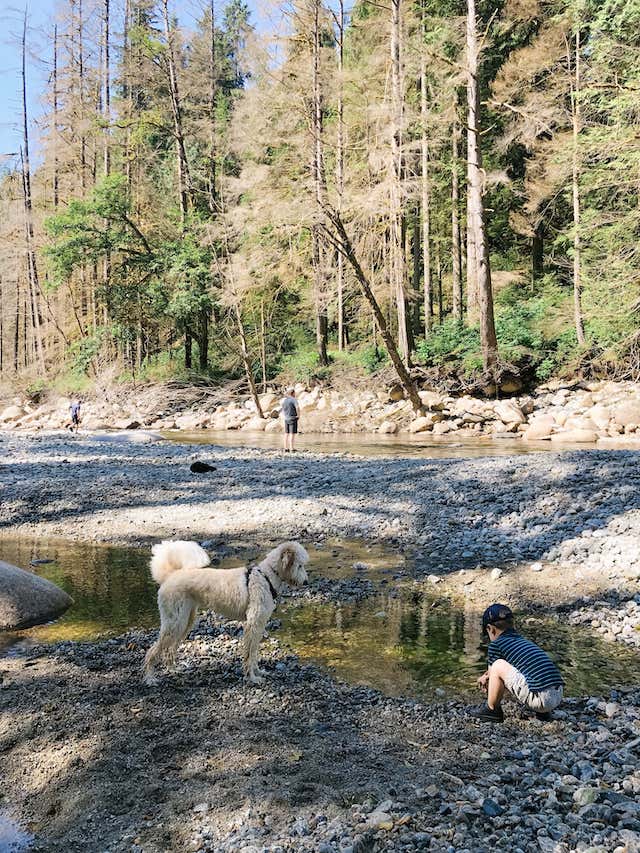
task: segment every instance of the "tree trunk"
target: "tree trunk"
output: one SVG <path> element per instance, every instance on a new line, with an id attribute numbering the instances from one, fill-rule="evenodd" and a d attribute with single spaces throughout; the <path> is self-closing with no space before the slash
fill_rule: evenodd
<path id="1" fill-rule="evenodd" d="M 41 322 L 38 297 L 39 293 L 39 284 L 37 263 L 34 242 L 29 145 L 26 74 L 26 43 L 27 13 L 25 8 L 22 38 L 22 69 L 23 144 L 22 159 L 23 198 L 28 271 L 29 291 L 34 339 L 34 348 L 37 361 L 43 375 L 45 371 L 45 360 L 42 339 Z"/>
<path id="2" fill-rule="evenodd" d="M 185 331 L 185 369 L 192 369 L 193 362 L 192 359 L 192 345 L 193 341 L 191 331 L 187 328 Z M 141 342 L 140 347 L 141 349 Z"/>
<path id="3" fill-rule="evenodd" d="M 338 7 L 338 36 L 337 40 L 338 56 L 338 85 L 337 118 L 336 178 L 336 187 L 338 203 L 338 211 L 341 212 L 344 192 L 344 106 L 343 87 L 345 19 L 344 14 L 344 0 L 339 0 Z M 344 259 L 342 253 L 338 252 L 337 261 L 337 310 L 338 332 L 338 348 L 341 352 L 346 347 L 346 337 L 344 299 Z"/>
<path id="4" fill-rule="evenodd" d="M 542 277 L 544 273 L 544 227 L 542 221 L 535 224 L 531 247 L 532 255 L 532 285 L 535 285 Z"/>
<path id="5" fill-rule="evenodd" d="M 209 210 L 214 215 L 217 209 L 216 194 L 216 107 L 217 82 L 215 34 L 215 0 L 210 0 L 210 80 L 209 103 L 210 142 L 209 161 L 208 192 Z"/>
<path id="6" fill-rule="evenodd" d="M 343 255 L 352 268 L 361 290 L 372 310 L 375 320 L 399 379 L 415 411 L 421 411 L 423 407 L 421 399 L 399 352 L 381 309 L 373 293 L 369 280 L 365 274 L 354 250 L 339 213 L 325 204 L 325 211 L 328 219 L 334 228 L 327 232 L 330 240 Z"/>
<path id="7" fill-rule="evenodd" d="M 261 308 L 260 317 L 261 323 L 260 327 L 261 331 L 260 338 L 261 367 L 262 373 L 262 394 L 266 393 L 267 389 L 267 359 L 266 336 L 266 323 L 264 305 L 264 296 L 261 300 Z"/>
<path id="8" fill-rule="evenodd" d="M 261 406 L 250 363 L 248 350 L 245 330 L 239 305 L 235 303 L 235 313 L 238 329 L 241 345 L 241 353 L 246 377 L 250 390 L 251 395 L 258 414 L 260 418 L 264 418 L 264 414 Z"/>
<path id="9" fill-rule="evenodd" d="M 53 167 L 53 200 L 54 210 L 57 210 L 59 203 L 59 172 L 58 149 L 58 112 L 59 106 L 58 99 L 59 95 L 58 90 L 58 31 L 57 24 L 54 25 L 53 46 L 53 63 L 52 76 L 53 98 L 53 113 L 52 142 L 54 150 Z"/>
<path id="10" fill-rule="evenodd" d="M 483 173 L 480 141 L 479 112 L 478 64 L 479 52 L 476 25 L 475 0 L 468 0 L 467 36 L 468 91 L 469 103 L 468 152 L 469 156 L 468 169 L 469 183 L 468 192 L 474 237 L 475 264 L 477 275 L 477 298 L 480 316 L 480 329 L 483 364 L 485 370 L 492 370 L 497 362 L 497 341 L 494 321 L 492 287 L 489 255 L 484 218 L 483 195 Z"/>
<path id="11" fill-rule="evenodd" d="M 398 346 L 404 364 L 409 365 L 409 344 L 407 328 L 405 281 L 405 264 L 403 250 L 403 232 L 401 187 L 403 170 L 402 151 L 403 98 L 402 51 L 402 0 L 391 0 L 391 35 L 390 40 L 391 74 L 390 173 L 390 217 L 391 285 L 397 306 Z"/>
<path id="12" fill-rule="evenodd" d="M 320 0 L 314 0 L 313 11 L 313 149 L 312 173 L 314 180 L 316 203 L 316 216 L 318 220 L 312 227 L 312 248 L 315 289 L 316 335 L 317 348 L 320 365 L 324 366 L 328 364 L 327 348 L 328 326 L 326 295 L 325 268 L 321 240 L 322 234 L 320 220 L 322 213 L 322 189 L 324 178 L 323 127 L 322 98 L 320 76 Z"/>
<path id="13" fill-rule="evenodd" d="M 458 170 L 460 130 L 458 120 L 458 98 L 456 89 L 454 96 L 453 107 L 452 152 L 451 197 L 451 234 L 452 256 L 452 312 L 455 319 L 461 324 L 463 317 L 463 300 L 462 277 L 461 248 L 461 239 L 459 215 L 459 179 Z"/>
<path id="14" fill-rule="evenodd" d="M 575 39 L 575 76 L 571 94 L 572 112 L 572 180 L 573 212 L 573 226 L 574 236 L 573 243 L 574 253 L 573 264 L 574 318 L 577 340 L 579 345 L 585 345 L 585 336 L 582 309 L 581 243 L 581 208 L 579 184 L 580 163 L 579 158 L 579 135 L 581 128 L 580 92 L 581 87 L 580 50 L 580 36 L 579 23 L 577 21 Z"/>
<path id="15" fill-rule="evenodd" d="M 165 36 L 167 47 L 167 72 L 178 163 L 178 176 L 180 207 L 183 226 L 185 226 L 192 194 L 192 188 L 183 130 L 182 111 L 174 50 L 174 43 L 173 32 L 171 28 L 168 6 L 168 0 L 162 0 L 162 6 Z"/>
<path id="16" fill-rule="evenodd" d="M 209 341 L 209 312 L 207 308 L 201 308 L 198 320 L 198 338 L 199 360 L 199 367 L 201 371 L 207 371 L 209 367 L 208 357 Z"/>
<path id="17" fill-rule="evenodd" d="M 423 7 L 422 14 L 422 35 L 420 76 L 421 142 L 421 191 L 422 213 L 422 247 L 424 291 L 424 335 L 426 339 L 430 336 L 432 328 L 432 306 L 433 302 L 431 264 L 430 205 L 429 152 L 427 130 L 428 110 L 426 60 L 424 43 L 426 35 L 426 14 Z"/>

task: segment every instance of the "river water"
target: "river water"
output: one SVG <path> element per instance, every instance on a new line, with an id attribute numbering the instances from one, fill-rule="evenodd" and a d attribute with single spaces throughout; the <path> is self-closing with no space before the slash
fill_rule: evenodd
<path id="1" fill-rule="evenodd" d="M 480 628 L 480 603 L 465 606 L 437 596 L 429 583 L 404 586 L 393 579 L 405 566 L 403 555 L 384 547 L 344 539 L 309 545 L 311 581 L 316 577 L 339 579 L 366 576 L 386 590 L 356 604 L 312 604 L 294 600 L 291 607 L 280 607 L 277 614 L 283 624 L 276 634 L 300 656 L 327 668 L 347 682 L 367 684 L 389 694 L 432 698 L 440 693 L 464 693 L 473 688 L 475 678 L 484 665 L 485 653 Z M 0 647 L 7 654 L 20 654 L 31 644 L 67 640 L 86 641 L 116 635 L 134 627 L 157 626 L 156 587 L 148 575 L 149 550 L 44 539 L 0 540 L 0 558 L 49 578 L 69 592 L 76 602 L 58 622 L 13 634 L 0 634 Z M 586 630 L 566 626 L 559 620 L 525 618 L 522 631 L 548 649 L 560 664 L 570 695 L 599 693 L 640 682 L 640 655 L 618 644 L 610 644 Z M 241 565 L 260 556 L 253 542 L 224 542 L 213 559 L 221 569 Z M 39 559 L 52 562 L 31 564 Z"/>
<path id="2" fill-rule="evenodd" d="M 425 458 L 474 458 L 490 456 L 520 455 L 535 452 L 560 452 L 573 450 L 588 451 L 599 449 L 596 445 L 584 444 L 559 444 L 548 441 L 528 442 L 509 434 L 504 437 L 435 437 L 428 433 L 414 435 L 404 434 L 399 436 L 364 433 L 340 434 L 303 433 L 297 436 L 296 446 L 298 450 L 319 453 L 346 453 L 367 456 L 381 456 Z M 282 436 L 277 433 L 201 430 L 191 432 L 174 430 L 161 433 L 164 438 L 177 443 L 277 450 L 282 449 Z M 606 449 L 630 449 L 628 442 L 607 442 Z M 634 449 L 640 449 L 639 441 Z"/>

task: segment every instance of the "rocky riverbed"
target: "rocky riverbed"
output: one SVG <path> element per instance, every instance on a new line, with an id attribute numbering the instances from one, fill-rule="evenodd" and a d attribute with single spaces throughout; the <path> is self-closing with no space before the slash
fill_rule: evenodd
<path id="1" fill-rule="evenodd" d="M 35 837 L 34 850 L 155 852 L 164 850 L 349 853 L 386 850 L 489 851 L 632 851 L 640 844 L 638 749 L 640 745 L 640 692 L 618 690 L 603 696 L 572 697 L 549 725 L 511 713 L 504 727 L 488 730 L 465 717 L 466 700 L 424 702 L 386 697 L 371 689 L 346 685 L 313 666 L 304 666 L 279 644 L 277 630 L 262 646 L 269 677 L 263 689 L 243 686 L 237 656 L 240 628 L 205 619 L 180 652 L 178 669 L 155 691 L 139 684 L 140 660 L 154 636 L 135 631 L 115 640 L 34 647 L 0 660 L 0 738 L 3 808 Z M 478 603 L 500 597 L 519 607 L 561 607 L 570 621 L 607 624 L 606 637 L 627 642 L 638 625 L 640 503 L 638 453 L 605 451 L 449 460 L 363 458 L 180 446 L 159 441 L 142 444 L 79 436 L 27 436 L 12 432 L 0 438 L 0 533 L 57 536 L 143 545 L 166 536 L 223 540 L 233 537 L 265 544 L 290 536 L 311 544 L 342 536 L 381 542 L 412 557 L 395 573 L 399 582 L 427 584 Z M 369 579 L 314 587 L 315 599 L 368 595 L 372 588 Z M 201 476 L 189 471 L 194 459 L 204 459 L 217 469 Z"/>
<path id="2" fill-rule="evenodd" d="M 269 675 L 265 687 L 249 689 L 241 683 L 238 659 L 239 627 L 204 620 L 182 649 L 177 670 L 157 689 L 143 688 L 138 679 L 143 653 L 152 638 L 137 631 L 107 642 L 32 648 L 26 655 L 4 660 L 0 693 L 3 793 L 15 816 L 34 835 L 34 851 L 104 851 L 136 853 L 176 850 L 255 853 L 363 853 L 367 851 L 523 851 L 629 853 L 640 843 L 638 751 L 640 747 L 640 692 L 570 699 L 548 725 L 525 717 L 511 705 L 505 725 L 489 729 L 469 719 L 462 701 L 429 703 L 388 698 L 371 689 L 348 686 L 286 654 L 274 637 L 264 642 L 262 658 Z"/>
<path id="3" fill-rule="evenodd" d="M 548 441 L 556 445 L 576 444 L 608 446 L 612 441 L 640 444 L 640 388 L 637 383 L 605 381 L 563 383 L 556 381 L 538 387 L 533 393 L 496 400 L 462 395 L 454 396 L 426 387 L 419 392 L 424 410 L 416 413 L 399 385 L 380 387 L 363 379 L 360 383 L 337 387 L 295 385 L 305 433 L 433 434 L 466 437 L 491 436 L 516 436 L 525 442 Z M 275 433 L 283 430 L 279 418 L 283 388 L 273 388 L 259 396 L 262 418 L 253 400 L 229 389 L 165 389 L 152 386 L 135 390 L 104 389 L 83 401 L 82 424 L 83 430 L 136 429 L 195 431 L 203 430 Z M 0 429 L 35 432 L 63 429 L 70 423 L 69 399 L 63 397 L 39 403 L 18 396 L 0 408 Z"/>

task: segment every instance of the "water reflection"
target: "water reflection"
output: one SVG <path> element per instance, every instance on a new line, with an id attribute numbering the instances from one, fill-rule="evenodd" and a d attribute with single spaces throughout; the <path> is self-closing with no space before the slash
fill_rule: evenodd
<path id="1" fill-rule="evenodd" d="M 557 452 L 572 450 L 595 450 L 597 445 L 571 444 L 559 446 L 548 441 L 526 442 L 517 437 L 495 438 L 488 436 L 473 438 L 434 437 L 428 434 L 394 436 L 364 433 L 338 434 L 302 433 L 297 437 L 296 446 L 299 450 L 323 453 L 351 453 L 364 456 L 379 456 L 433 458 L 467 458 L 493 456 L 516 455 L 542 451 Z M 277 433 L 201 430 L 191 432 L 175 430 L 161 433 L 163 437 L 179 443 L 256 448 L 278 450 L 282 447 L 282 436 Z M 606 449 L 617 449 L 609 444 Z"/>
<path id="2" fill-rule="evenodd" d="M 358 604 L 345 606 L 320 605 L 301 608 L 284 613 L 281 635 L 301 657 L 325 665 L 346 681 L 369 685 L 392 695 L 412 695 L 431 698 L 438 688 L 457 693 L 467 693 L 475 689 L 475 678 L 485 669 L 486 654 L 480 624 L 480 614 L 467 605 L 466 609 L 420 591 L 396 595 L 378 596 Z M 555 620 L 525 618 L 519 625 L 521 631 L 548 651 L 561 667 L 569 695 L 600 694 L 614 688 L 636 684 L 640 678 L 640 655 L 620 645 L 609 644 L 590 633 Z"/>
<path id="3" fill-rule="evenodd" d="M 69 593 L 75 601 L 70 609 L 56 622 L 12 634 L 0 633 L 0 650 L 12 647 L 15 654 L 34 642 L 56 642 L 62 640 L 88 641 L 101 636 L 117 635 L 133 627 L 152 627 L 158 625 L 157 587 L 150 577 L 148 566 L 150 551 L 145 548 L 118 547 L 50 538 L 20 538 L 16 539 L 0 539 L 0 559 L 48 578 Z M 403 557 L 380 545 L 346 540 L 327 540 L 308 547 L 311 559 L 311 576 L 335 579 L 360 574 L 375 578 L 391 573 L 405 563 Z M 266 548 L 247 541 L 226 541 L 210 548 L 214 566 L 224 569 L 246 564 L 262 557 Z M 366 568 L 354 569 L 354 563 Z"/>

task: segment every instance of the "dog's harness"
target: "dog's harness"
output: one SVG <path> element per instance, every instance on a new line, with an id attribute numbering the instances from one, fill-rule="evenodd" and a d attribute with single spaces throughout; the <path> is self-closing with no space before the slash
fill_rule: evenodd
<path id="1" fill-rule="evenodd" d="M 255 570 L 266 580 L 270 590 L 274 604 L 277 600 L 278 594 L 271 581 L 267 575 L 260 571 L 258 566 L 250 566 L 245 570 L 247 587 L 248 587 L 249 578 L 252 572 Z"/>

